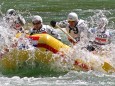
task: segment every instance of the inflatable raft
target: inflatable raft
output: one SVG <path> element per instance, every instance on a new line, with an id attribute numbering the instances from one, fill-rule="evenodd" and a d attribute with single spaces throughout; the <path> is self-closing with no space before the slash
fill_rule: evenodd
<path id="1" fill-rule="evenodd" d="M 25 63 L 31 62 L 33 61 L 38 63 L 40 62 L 44 64 L 50 65 L 51 63 L 55 63 L 56 61 L 56 59 L 52 58 L 53 53 L 54 54 L 58 54 L 59 52 L 60 56 L 58 59 L 60 58 L 60 59 L 64 57 L 65 58 L 66 58 L 66 54 L 62 51 L 66 51 L 66 52 L 70 49 L 72 48 L 58 40 L 51 36 L 47 34 L 36 34 L 34 35 L 30 35 L 32 36 L 27 35 L 27 38 L 31 39 L 35 47 L 39 48 L 34 51 L 34 52 L 26 50 L 20 50 L 14 49 L 10 52 L 9 52 L 1 58 L 0 63 L 1 63 L 1 67 L 7 70 L 10 70 L 18 68 L 24 66 Z M 89 63 L 87 63 L 80 59 L 75 59 L 73 63 L 73 70 L 83 70 L 87 71 L 93 69 L 93 67 L 89 66 Z M 104 64 L 102 67 L 103 70 L 107 72 L 111 69 L 111 66 L 107 64 Z M 20 35 L 21 34 L 17 34 L 16 37 L 19 37 Z M 30 52 L 33 56 L 31 58 L 30 56 Z"/>

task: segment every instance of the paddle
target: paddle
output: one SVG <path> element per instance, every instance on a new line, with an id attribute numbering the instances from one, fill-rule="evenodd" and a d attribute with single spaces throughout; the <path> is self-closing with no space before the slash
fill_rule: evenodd
<path id="1" fill-rule="evenodd" d="M 108 73 L 113 72 L 115 72 L 115 68 L 106 60 L 104 59 L 102 64 L 101 67 L 104 71 Z M 101 54 L 98 53 L 99 57 L 97 58 L 101 58 L 102 57 L 103 58 L 103 56 L 101 56 Z M 94 55 L 96 54 L 92 52 Z M 98 50 L 99 50 L 99 49 L 98 48 Z"/>
<path id="2" fill-rule="evenodd" d="M 57 25 L 55 26 L 58 28 L 63 32 L 69 37 L 76 43 L 76 40 L 70 35 L 59 26 Z"/>
<path id="3" fill-rule="evenodd" d="M 107 73 L 111 72 L 115 72 L 115 68 L 110 65 L 109 63 L 105 62 L 104 63 L 102 67 Z"/>

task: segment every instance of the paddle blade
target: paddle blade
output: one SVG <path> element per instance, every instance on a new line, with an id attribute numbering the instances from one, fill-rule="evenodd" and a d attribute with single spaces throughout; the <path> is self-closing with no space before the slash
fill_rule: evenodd
<path id="1" fill-rule="evenodd" d="M 115 68 L 110 65 L 109 63 L 105 62 L 104 63 L 102 67 L 106 72 L 110 72 L 115 71 Z"/>

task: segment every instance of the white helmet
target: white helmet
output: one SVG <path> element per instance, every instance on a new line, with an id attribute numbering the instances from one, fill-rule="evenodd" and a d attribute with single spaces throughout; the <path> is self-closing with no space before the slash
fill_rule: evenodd
<path id="1" fill-rule="evenodd" d="M 32 22 L 35 22 L 40 21 L 42 24 L 43 21 L 41 17 L 37 15 L 33 17 Z"/>
<path id="2" fill-rule="evenodd" d="M 16 11 L 13 9 L 8 9 L 6 14 L 9 15 L 16 15 Z"/>
<path id="3" fill-rule="evenodd" d="M 104 18 L 100 18 L 100 22 L 98 22 L 102 25 L 108 25 L 109 20 L 108 22 L 107 18 L 103 17 Z"/>
<path id="4" fill-rule="evenodd" d="M 74 12 L 72 12 L 68 14 L 67 20 L 70 21 L 78 21 L 78 15 Z"/>
<path id="5" fill-rule="evenodd" d="M 102 17 L 102 19 L 101 17 L 98 23 L 98 30 L 96 31 L 101 32 L 105 32 L 106 28 L 106 25 L 108 25 L 108 21 L 106 17 Z"/>

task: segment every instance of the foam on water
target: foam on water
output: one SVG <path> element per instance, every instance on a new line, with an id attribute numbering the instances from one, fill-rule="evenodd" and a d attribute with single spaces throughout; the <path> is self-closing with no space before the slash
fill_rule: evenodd
<path id="1" fill-rule="evenodd" d="M 50 86 L 54 85 L 57 86 L 61 85 L 59 86 L 74 86 L 78 85 L 89 86 L 113 86 L 115 85 L 114 81 L 115 83 L 115 76 L 114 74 L 110 75 L 108 75 L 98 72 L 95 71 L 94 73 L 94 71 L 84 72 L 71 71 L 69 72 L 63 76 L 55 77 L 37 77 L 39 78 L 31 77 L 30 78 L 26 77 L 20 78 L 19 76 L 15 76 L 10 78 L 2 76 L 1 78 L 0 76 L 0 85 L 5 86 L 15 86 L 17 85 L 22 86 L 20 85 L 28 86 L 30 85 L 35 86 L 39 85 L 40 86 L 46 86 L 46 85 Z"/>

